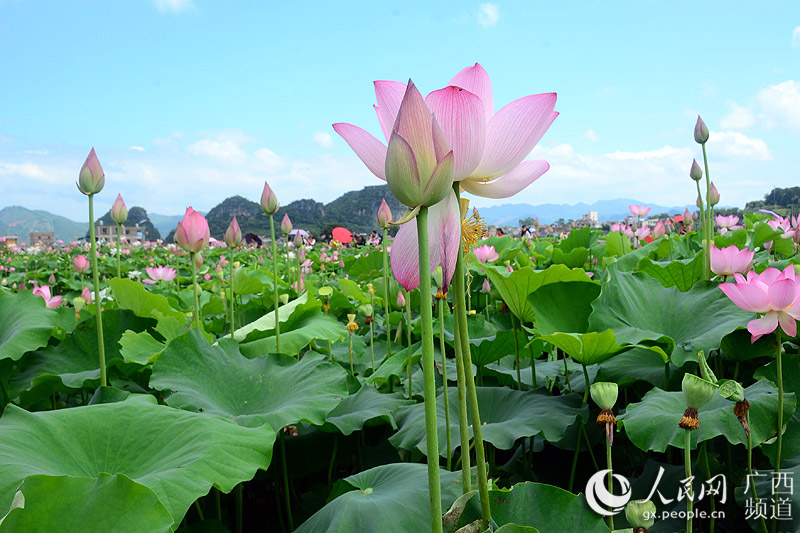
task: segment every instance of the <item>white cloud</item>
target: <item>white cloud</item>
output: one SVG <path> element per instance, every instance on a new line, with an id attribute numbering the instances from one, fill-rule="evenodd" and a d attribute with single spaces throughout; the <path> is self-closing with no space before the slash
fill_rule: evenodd
<path id="1" fill-rule="evenodd" d="M 747 158 L 753 160 L 763 161 L 772 159 L 772 156 L 766 144 L 762 139 L 752 138 L 745 135 L 739 132 L 727 131 L 714 132 L 710 135 L 708 143 L 710 150 L 721 150 L 721 153 L 729 156 Z"/>
<path id="2" fill-rule="evenodd" d="M 480 25 L 486 28 L 496 25 L 500 17 L 498 4 L 490 3 L 485 3 L 479 5 L 478 21 Z"/>
<path id="3" fill-rule="evenodd" d="M 792 46 L 795 48 L 800 48 L 800 26 L 796 26 L 798 27 L 795 27 L 792 33 Z"/>
<path id="4" fill-rule="evenodd" d="M 152 0 L 159 12 L 182 12 L 190 9 L 194 9 L 194 4 L 192 0 Z"/>
<path id="5" fill-rule="evenodd" d="M 590 129 L 591 130 L 588 130 L 582 134 L 582 138 L 586 139 L 592 142 L 595 142 L 599 140 L 599 138 L 595 131 Z"/>
<path id="6" fill-rule="evenodd" d="M 133 145 L 135 146 L 132 146 L 128 149 L 135 151 L 143 152 L 145 151 L 144 147 Z"/>
<path id="7" fill-rule="evenodd" d="M 8 164 L 0 163 L 0 175 L 19 176 L 29 179 L 51 183 L 55 182 L 54 178 L 37 165 L 32 163 L 26 162 L 27 163 L 15 164 Z"/>
<path id="8" fill-rule="evenodd" d="M 792 80 L 788 80 L 778 84 L 770 86 L 760 91 L 757 96 L 758 102 L 768 121 L 767 126 L 781 125 L 785 125 L 796 130 L 800 131 L 800 82 Z"/>
<path id="9" fill-rule="evenodd" d="M 312 140 L 322 148 L 324 149 L 328 149 L 332 147 L 332 136 L 326 132 L 318 131 L 313 134 Z"/>
<path id="10" fill-rule="evenodd" d="M 254 152 L 254 156 L 256 157 L 256 164 L 257 168 L 266 172 L 274 172 L 285 166 L 285 163 L 281 157 L 276 154 L 271 150 L 267 148 L 262 148 Z"/>
<path id="11" fill-rule="evenodd" d="M 41 150 L 32 149 L 28 150 L 24 150 L 23 152 L 24 154 L 33 155 L 41 155 L 43 156 L 48 154 L 49 153 L 45 150 Z"/>
<path id="12" fill-rule="evenodd" d="M 752 127 L 756 122 L 756 118 L 754 114 L 751 110 L 741 106 L 734 101 L 731 100 L 726 103 L 729 111 L 720 121 L 721 128 L 740 130 Z"/>

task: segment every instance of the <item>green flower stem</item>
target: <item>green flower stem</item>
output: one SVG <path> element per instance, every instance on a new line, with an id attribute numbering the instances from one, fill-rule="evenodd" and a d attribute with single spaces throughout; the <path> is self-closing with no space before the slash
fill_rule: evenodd
<path id="1" fill-rule="evenodd" d="M 575 449 L 571 466 L 568 486 L 568 490 L 572 491 L 573 484 L 576 471 L 578 458 L 580 451 L 580 441 L 582 436 L 582 432 L 578 430 L 576 438 Z M 585 389 L 583 399 L 583 404 L 587 404 L 590 387 L 590 383 L 586 366 L 582 365 L 585 382 Z M 587 437 L 587 447 L 591 453 L 592 449 Z M 565 353 L 565 372 L 567 372 L 567 356 Z M 577 423 L 580 424 L 581 428 L 585 432 L 582 422 L 578 421 Z"/>
<path id="2" fill-rule="evenodd" d="M 707 219 L 705 205 L 701 193 L 699 181 L 695 181 L 698 195 L 700 201 L 700 205 L 699 209 L 701 214 L 699 222 L 702 221 L 702 231 L 701 238 L 703 250 L 703 280 L 710 280 L 711 276 L 710 265 L 710 247 L 707 238 L 707 226 L 706 221 Z"/>
<path id="3" fill-rule="evenodd" d="M 489 295 L 488 292 L 485 296 L 485 315 L 487 322 L 490 320 L 489 307 Z"/>
<path id="4" fill-rule="evenodd" d="M 612 457 L 610 439 L 606 435 L 606 466 L 609 471 L 607 478 L 607 485 L 609 493 L 613 494 L 613 474 Z M 609 529 L 614 532 L 614 522 L 613 515 L 609 515 Z"/>
<path id="5" fill-rule="evenodd" d="M 752 432 L 747 434 L 747 470 L 751 480 L 753 475 L 752 462 Z M 763 533 L 767 533 L 768 530 L 764 516 L 759 513 Z M 753 494 L 755 501 L 758 501 L 758 497 L 756 485 L 754 480 L 752 487 L 753 489 Z M 749 410 L 745 415 L 745 418 L 749 428 L 750 426 L 750 421 Z"/>
<path id="6" fill-rule="evenodd" d="M 517 373 L 518 390 L 522 391 L 521 374 L 521 365 L 519 351 L 519 345 L 517 336 L 518 328 L 518 321 L 512 312 L 511 319 L 514 337 L 515 357 L 516 375 Z"/>
<path id="7" fill-rule="evenodd" d="M 454 313 L 459 316 L 458 327 L 458 333 L 461 338 L 462 357 L 469 410 L 472 417 L 473 437 L 476 454 L 477 480 L 481 506 L 482 527 L 486 529 L 491 519 L 491 512 L 488 491 L 488 480 L 485 459 L 484 444 L 482 434 L 482 428 L 472 367 L 467 320 L 465 296 L 465 264 L 462 250 L 459 250 L 453 282 L 453 290 L 455 297 Z M 464 445 L 462 440 L 462 450 Z"/>
<path id="8" fill-rule="evenodd" d="M 197 268 L 195 262 L 195 252 L 190 252 L 190 259 L 192 270 L 192 277 L 193 281 L 192 286 L 194 302 L 195 319 L 194 321 L 196 327 L 200 327 L 200 307 L 198 291 L 199 289 L 197 282 Z"/>
<path id="9" fill-rule="evenodd" d="M 775 472 L 779 472 L 781 467 L 782 438 L 783 416 L 783 399 L 784 393 L 783 389 L 782 368 L 782 344 L 781 327 L 776 327 L 777 347 L 776 357 L 778 386 L 778 408 L 776 452 L 775 467 Z"/>
<path id="10" fill-rule="evenodd" d="M 715 526 L 716 506 L 714 494 L 710 494 L 710 507 L 711 515 L 709 527 L 709 531 L 715 531 Z M 705 471 L 706 479 L 710 479 L 711 475 L 710 466 L 708 462 L 707 443 L 704 442 L 702 446 L 703 463 L 703 467 Z"/>
<path id="11" fill-rule="evenodd" d="M 121 278 L 121 238 L 122 224 L 117 223 L 117 245 L 116 249 L 117 261 L 117 278 Z"/>
<path id="12" fill-rule="evenodd" d="M 711 240 L 713 237 L 713 224 L 711 218 L 711 206 L 709 201 L 710 189 L 710 183 L 711 185 L 706 148 L 706 143 L 703 143 L 702 146 L 705 170 L 706 190 L 706 205 L 704 227 L 705 238 L 704 249 L 707 253 L 704 257 L 704 268 L 708 266 L 708 277 L 703 279 L 710 280 L 711 275 L 710 266 L 710 252 Z"/>
<path id="13" fill-rule="evenodd" d="M 530 365 L 531 369 L 532 389 L 536 389 L 536 366 L 535 362 L 536 358 L 531 344 L 528 345 L 530 356 Z"/>
<path id="14" fill-rule="evenodd" d="M 442 533 L 442 527 L 441 491 L 439 469 L 438 434 L 436 398 L 434 349 L 432 323 L 432 308 L 430 263 L 428 243 L 428 208 L 423 206 L 417 216 L 419 256 L 420 288 L 420 309 L 422 336 L 422 350 L 424 395 L 429 493 L 430 501 L 431 527 L 433 533 Z"/>
<path id="15" fill-rule="evenodd" d="M 274 218 L 273 214 L 270 214 L 270 228 L 273 270 L 273 288 L 275 319 L 276 352 L 281 354 L 280 339 L 280 323 L 278 310 L 279 306 L 278 275 L 277 260 L 278 262 L 277 246 L 275 237 Z"/>
<path id="16" fill-rule="evenodd" d="M 89 205 L 89 211 L 90 237 L 92 268 L 94 287 L 95 314 L 96 318 L 98 345 L 98 351 L 100 371 L 100 383 L 102 387 L 107 386 L 107 375 L 105 359 L 103 328 L 102 320 L 99 276 L 96 245 L 96 241 L 93 210 L 93 202 L 94 194 L 88 195 Z"/>
<path id="17" fill-rule="evenodd" d="M 387 348 L 386 360 L 391 356 L 391 325 L 389 321 L 390 309 L 390 292 L 389 269 L 388 244 L 388 230 L 384 228 L 382 241 L 383 247 L 383 271 L 384 293 L 384 305 L 386 330 Z"/>
<path id="18" fill-rule="evenodd" d="M 408 399 L 412 399 L 413 394 L 412 381 L 412 345 L 411 316 L 411 297 L 410 292 L 406 292 L 406 327 L 408 351 L 407 364 L 407 375 L 408 395 Z"/>
<path id="19" fill-rule="evenodd" d="M 230 327 L 231 337 L 233 337 L 235 332 L 235 313 L 234 306 L 235 300 L 233 284 L 234 268 L 234 252 L 232 248 L 229 261 L 230 281 L 229 291 L 230 297 Z"/>
<path id="20" fill-rule="evenodd" d="M 466 379 L 465 375 L 464 360 L 461 347 L 461 338 L 459 334 L 459 323 L 461 318 L 459 313 L 454 313 L 454 347 L 457 375 L 458 410 L 459 420 L 460 448 L 460 458 L 462 474 L 461 482 L 462 486 L 462 493 L 466 494 L 471 491 L 471 470 L 469 446 L 466 444 L 470 442 L 469 431 L 469 426 L 467 406 Z"/>
<path id="21" fill-rule="evenodd" d="M 371 372 L 374 373 L 376 370 L 374 352 L 374 332 L 373 325 L 375 312 L 374 309 L 374 297 L 371 293 L 370 298 L 370 304 L 372 308 L 372 314 L 370 315 L 373 320 L 369 323 L 370 331 L 370 350 L 371 356 L 372 368 Z"/>
<path id="22" fill-rule="evenodd" d="M 686 479 L 690 479 L 692 476 L 691 461 L 691 429 L 684 429 L 685 434 L 684 449 L 685 475 Z M 689 494 L 687 494 L 687 520 L 686 533 L 692 533 L 692 520 L 693 498 L 693 488 L 688 488 Z"/>
<path id="23" fill-rule="evenodd" d="M 243 483 L 239 483 L 236 487 L 235 492 L 236 514 L 236 533 L 242 533 L 243 527 Z"/>
<path id="24" fill-rule="evenodd" d="M 437 300 L 439 328 L 439 336 L 440 350 L 442 362 L 443 386 L 443 395 L 445 415 L 446 433 L 447 459 L 447 470 L 451 472 L 452 460 L 452 438 L 451 433 L 448 388 L 447 365 L 446 348 L 444 334 L 444 305 L 447 303 L 445 299 Z"/>
<path id="25" fill-rule="evenodd" d="M 287 466 L 285 447 L 285 437 L 283 429 L 279 429 L 278 432 L 280 437 L 281 461 L 284 497 L 285 497 L 285 503 L 288 519 L 289 530 L 294 531 L 291 505 L 291 499 L 289 489 L 289 484 Z"/>

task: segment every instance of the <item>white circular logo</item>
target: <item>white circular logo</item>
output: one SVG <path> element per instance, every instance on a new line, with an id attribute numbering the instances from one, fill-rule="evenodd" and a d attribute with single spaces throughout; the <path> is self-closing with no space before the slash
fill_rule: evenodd
<path id="1" fill-rule="evenodd" d="M 590 508 L 600 515 L 607 516 L 612 516 L 620 513 L 631 498 L 631 489 L 629 481 L 623 476 L 616 474 L 612 474 L 613 478 L 618 482 L 622 490 L 622 494 L 617 496 L 610 492 L 606 487 L 607 475 L 611 470 L 605 469 L 598 472 L 591 477 L 587 483 L 585 491 L 585 495 Z"/>

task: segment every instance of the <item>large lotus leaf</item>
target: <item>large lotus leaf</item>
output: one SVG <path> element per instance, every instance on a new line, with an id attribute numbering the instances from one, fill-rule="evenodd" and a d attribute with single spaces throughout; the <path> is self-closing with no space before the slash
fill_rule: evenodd
<path id="1" fill-rule="evenodd" d="M 375 533 L 393 531 L 421 532 L 430 530 L 430 508 L 428 488 L 427 464 L 398 463 L 379 466 L 343 479 L 352 489 L 331 501 L 295 530 L 299 533 Z M 459 472 L 450 472 L 440 468 L 440 481 L 442 488 L 442 506 L 447 509 L 461 493 Z"/>
<path id="2" fill-rule="evenodd" d="M 544 285 L 558 282 L 585 281 L 589 279 L 583 270 L 577 269 L 570 269 L 563 265 L 554 265 L 543 271 L 535 271 L 529 267 L 521 268 L 509 274 L 504 268 L 488 265 L 484 266 L 486 274 L 514 315 L 523 322 L 533 322 L 535 318 L 535 313 L 529 302 L 528 295 Z"/>
<path id="3" fill-rule="evenodd" d="M 619 257 L 630 251 L 631 249 L 630 241 L 626 235 L 624 235 L 617 231 L 612 231 L 606 237 L 606 255 L 609 257 Z"/>
<path id="4" fill-rule="evenodd" d="M 127 279 L 114 278 L 107 281 L 113 292 L 114 298 L 120 309 L 126 309 L 132 311 L 136 316 L 158 320 L 156 330 L 169 340 L 184 331 L 188 317 L 182 312 L 173 309 L 165 297 L 148 291 L 143 284 Z"/>
<path id="5" fill-rule="evenodd" d="M 535 365 L 536 377 L 536 387 L 544 387 L 555 381 L 559 389 L 563 391 L 583 391 L 585 381 L 582 366 L 567 357 L 566 364 L 566 369 L 569 373 L 569 385 L 565 372 L 565 363 L 563 359 L 548 361 L 538 360 Z M 498 377 L 500 384 L 513 388 L 517 388 L 517 373 L 514 358 L 507 357 L 485 367 L 487 375 L 493 374 Z M 533 375 L 527 358 L 521 357 L 520 377 L 523 384 L 531 388 Z M 598 366 L 593 365 L 586 368 L 591 381 L 594 381 Z"/>
<path id="6" fill-rule="evenodd" d="M 583 228 L 577 228 L 573 229 L 569 232 L 568 236 L 556 245 L 556 248 L 566 253 L 568 253 L 578 248 L 590 248 L 594 242 L 596 242 L 598 238 L 598 232 L 592 232 L 591 228 L 585 227 Z"/>
<path id="7" fill-rule="evenodd" d="M 234 272 L 232 280 L 232 284 L 235 295 L 257 294 L 263 292 L 268 288 L 272 287 L 271 282 L 267 288 L 264 283 L 259 279 L 254 272 L 249 272 L 242 268 L 237 268 Z"/>
<path id="8" fill-rule="evenodd" d="M 138 332 L 129 331 L 125 331 L 119 341 L 120 347 L 120 353 L 125 361 L 143 365 L 153 362 L 165 347 L 165 344 L 157 340 L 148 331 Z"/>
<path id="9" fill-rule="evenodd" d="M 249 359 L 240 354 L 236 341 L 221 339 L 218 346 L 211 346 L 197 329 L 191 331 L 173 340 L 154 363 L 149 385 L 157 389 L 171 392 L 165 401 L 172 407 L 194 411 L 202 411 L 230 418 L 240 425 L 254 427 L 266 422 L 277 428 L 303 420 L 319 426 L 323 423 L 327 414 L 347 395 L 346 374 L 342 368 L 310 354 L 298 361 L 291 357 L 275 354 Z"/>
<path id="10" fill-rule="evenodd" d="M 800 412 L 795 411 L 790 419 L 784 419 L 785 428 L 782 440 L 782 458 L 788 458 L 800 454 Z M 792 392 L 797 396 L 800 392 L 800 362 L 796 354 L 786 353 L 782 355 L 782 375 L 784 392 Z M 754 374 L 755 379 L 765 378 L 774 384 L 778 384 L 777 375 L 777 361 L 773 360 L 768 364 L 756 370 Z M 771 441 L 761 446 L 761 450 L 769 459 L 771 463 L 775 463 L 776 441 Z"/>
<path id="11" fill-rule="evenodd" d="M 703 258 L 702 253 L 698 253 L 692 260 L 676 260 L 668 262 L 654 262 L 648 257 L 643 258 L 638 265 L 638 270 L 647 274 L 660 281 L 664 287 L 676 287 L 682 292 L 687 292 L 698 281 L 702 278 Z"/>
<path id="12" fill-rule="evenodd" d="M 544 285 L 528 296 L 528 302 L 535 315 L 534 329 L 543 335 L 558 332 L 575 332 L 582 333 L 588 330 L 588 320 L 592 310 L 592 302 L 597 299 L 601 291 L 600 285 L 584 274 L 580 281 L 557 282 Z"/>
<path id="13" fill-rule="evenodd" d="M 542 435 L 547 441 L 559 441 L 569 427 L 578 417 L 588 419 L 588 408 L 582 402 L 582 398 L 577 394 L 554 396 L 544 391 L 521 391 L 496 387 L 476 387 L 484 440 L 501 449 L 511 449 L 518 438 Z M 426 455 L 426 439 L 423 403 L 399 409 L 397 417 L 400 430 L 388 440 L 395 446 L 407 450 L 416 449 Z M 454 451 L 461 444 L 458 426 L 458 412 L 457 389 L 448 388 L 451 428 L 451 440 Z M 438 394 L 437 399 L 437 420 L 439 439 L 439 454 L 446 457 L 446 431 L 443 394 Z"/>
<path id="14" fill-rule="evenodd" d="M 19 397 L 25 403 L 30 403 L 36 399 L 45 398 L 56 392 L 73 392 L 86 386 L 94 387 L 99 384 L 100 372 L 97 354 L 79 349 L 75 344 L 74 338 L 70 336 L 60 343 L 27 355 L 21 363 L 21 372 L 10 379 L 8 392 L 11 399 Z"/>
<path id="15" fill-rule="evenodd" d="M 613 263 L 612 269 L 619 272 L 631 272 L 637 269 L 637 266 L 642 259 L 653 254 L 657 255 L 663 241 L 659 240 L 644 245 L 634 250 L 626 252 L 625 255 L 621 257 Z"/>
<path id="16" fill-rule="evenodd" d="M 619 354 L 599 364 L 596 381 L 616 382 L 619 386 L 626 386 L 637 381 L 646 381 L 655 386 L 664 388 L 665 370 L 665 362 L 663 358 L 663 351 L 641 346 L 635 346 L 634 348 Z"/>
<path id="17" fill-rule="evenodd" d="M 562 264 L 570 268 L 582 268 L 585 264 L 589 256 L 589 249 L 580 247 L 572 249 L 568 254 L 558 248 L 553 248 L 552 260 L 553 264 Z"/>
<path id="18" fill-rule="evenodd" d="M 95 531 L 112 531 L 116 533 L 161 532 L 169 532 L 173 524 L 172 517 L 153 491 L 122 474 L 113 475 L 101 473 L 96 477 L 80 477 L 35 475 L 25 478 L 15 497 L 10 510 L 0 523 L 0 532 L 44 532 L 49 531 L 72 532 L 85 531 L 89 528 Z"/>
<path id="19" fill-rule="evenodd" d="M 383 270 L 383 256 L 382 252 L 373 252 L 351 260 L 345 260 L 345 268 L 350 278 L 360 281 L 373 277 L 378 272 Z"/>
<path id="20" fill-rule="evenodd" d="M 467 322 L 470 342 L 470 354 L 473 363 L 482 366 L 492 363 L 507 355 L 515 353 L 514 330 L 498 330 L 494 324 L 485 320 L 482 315 L 472 315 Z M 446 343 L 454 345 L 453 328 L 453 315 L 446 315 L 444 319 Z M 528 339 L 524 332 L 518 330 L 516 336 L 521 351 L 528 342 Z M 438 336 L 438 322 L 433 327 Z"/>
<path id="21" fill-rule="evenodd" d="M 372 387 L 364 385 L 356 393 L 349 396 L 340 402 L 326 417 L 325 426 L 326 430 L 340 431 L 343 435 L 348 435 L 363 428 L 366 423 L 389 423 L 393 429 L 397 429 L 394 413 L 401 407 L 415 403 L 414 401 L 405 399 L 397 393 L 387 394 L 382 394 Z"/>
<path id="22" fill-rule="evenodd" d="M 338 321 L 333 316 L 326 316 L 317 312 L 317 314 L 304 317 L 303 319 L 293 323 L 284 330 L 282 326 L 280 334 L 281 353 L 292 355 L 297 354 L 313 340 L 332 341 L 340 341 L 347 337 L 347 330 L 344 324 Z M 248 342 L 241 343 L 241 350 L 245 355 L 253 357 L 277 351 L 277 340 L 275 336 L 271 336 Z"/>
<path id="23" fill-rule="evenodd" d="M 258 331 L 273 331 L 275 328 L 275 311 L 273 310 L 260 318 L 250 323 L 236 329 L 234 337 L 237 340 L 244 340 L 251 332 Z M 311 303 L 311 307 L 321 307 L 320 303 L 313 299 L 309 302 L 308 297 L 308 293 L 305 293 L 298 298 L 282 306 L 279 306 L 278 313 L 279 319 L 281 323 L 286 322 L 298 307 L 304 306 L 304 304 Z"/>
<path id="24" fill-rule="evenodd" d="M 46 307 L 42 298 L 27 291 L 22 291 L 16 294 L 8 295 L 0 293 L 0 360 L 4 359 L 19 360 L 24 353 L 35 350 L 47 344 L 52 332 L 58 321 L 58 316 L 55 311 Z"/>
<path id="25" fill-rule="evenodd" d="M 17 489 L 25 477 L 38 474 L 97 478 L 101 473 L 122 474 L 152 490 L 170 513 L 176 528 L 190 505 L 214 486 L 227 493 L 240 482 L 252 479 L 257 469 L 266 469 L 270 462 L 275 433 L 268 425 L 255 428 L 244 428 L 217 416 L 191 413 L 168 407 L 133 400 L 116 403 L 33 413 L 9 404 L 0 420 L 0 508 L 8 509 Z"/>
<path id="26" fill-rule="evenodd" d="M 628 404 L 626 412 L 617 416 L 629 439 L 641 450 L 664 452 L 669 444 L 679 449 L 684 447 L 684 431 L 678 424 L 687 406 L 682 392 L 668 392 L 655 388 L 648 392 L 641 402 Z M 701 442 L 723 435 L 732 444 L 746 444 L 747 440 L 745 433 L 734 412 L 734 403 L 715 395 L 714 399 L 698 410 L 699 429 L 691 432 L 693 449 Z M 777 389 L 766 380 L 760 380 L 745 390 L 745 397 L 750 403 L 750 426 L 753 448 L 777 434 Z M 784 420 L 788 420 L 795 408 L 796 399 L 794 393 L 784 394 Z"/>
<path id="27" fill-rule="evenodd" d="M 707 353 L 718 348 L 723 337 L 753 318 L 753 314 L 743 311 L 730 301 L 716 284 L 708 282 L 698 283 L 689 292 L 682 293 L 676 288 L 664 288 L 658 280 L 641 273 L 629 273 L 612 271 L 610 279 L 603 287 L 600 297 L 592 304 L 593 310 L 589 320 L 590 329 L 596 331 L 614 329 L 618 343 L 639 344 L 643 341 L 659 341 L 670 340 L 674 347 L 668 353 L 675 366 L 681 367 L 688 361 L 694 361 L 698 351 L 703 350 Z"/>
<path id="28" fill-rule="evenodd" d="M 542 336 L 541 339 L 552 344 L 565 352 L 578 362 L 585 365 L 590 365 L 602 362 L 621 352 L 623 348 L 617 345 L 613 330 L 607 330 L 601 333 L 593 332 L 580 334 L 576 333 L 558 333 Z"/>
<path id="29" fill-rule="evenodd" d="M 737 361 L 744 361 L 761 357 L 774 358 L 776 349 L 775 337 L 771 335 L 765 335 L 758 339 L 755 343 L 751 342 L 752 335 L 743 327 L 732 332 L 724 337 L 721 342 L 720 348 L 728 358 Z"/>

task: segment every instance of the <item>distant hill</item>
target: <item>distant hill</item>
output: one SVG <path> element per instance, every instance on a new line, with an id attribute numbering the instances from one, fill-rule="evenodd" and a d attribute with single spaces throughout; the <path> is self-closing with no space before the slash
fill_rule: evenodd
<path id="1" fill-rule="evenodd" d="M 55 239 L 70 242 L 83 235 L 88 231 L 89 222 L 78 222 L 41 210 L 32 210 L 19 206 L 9 206 L 0 210 L 0 235 L 17 235 L 22 242 L 28 242 L 30 231 L 54 231 Z"/>
<path id="2" fill-rule="evenodd" d="M 146 229 L 145 238 L 147 240 L 154 241 L 161 238 L 160 232 L 153 224 L 144 208 L 138 206 L 134 206 L 128 209 L 128 217 L 125 226 L 133 226 L 138 224 Z M 101 217 L 96 220 L 96 223 L 105 224 L 115 224 L 111 218 L 111 212 L 110 210 Z"/>
<path id="3" fill-rule="evenodd" d="M 183 214 L 177 215 L 165 215 L 154 213 L 149 213 L 149 219 L 162 236 L 167 235 L 176 228 L 178 222 L 183 219 Z"/>

